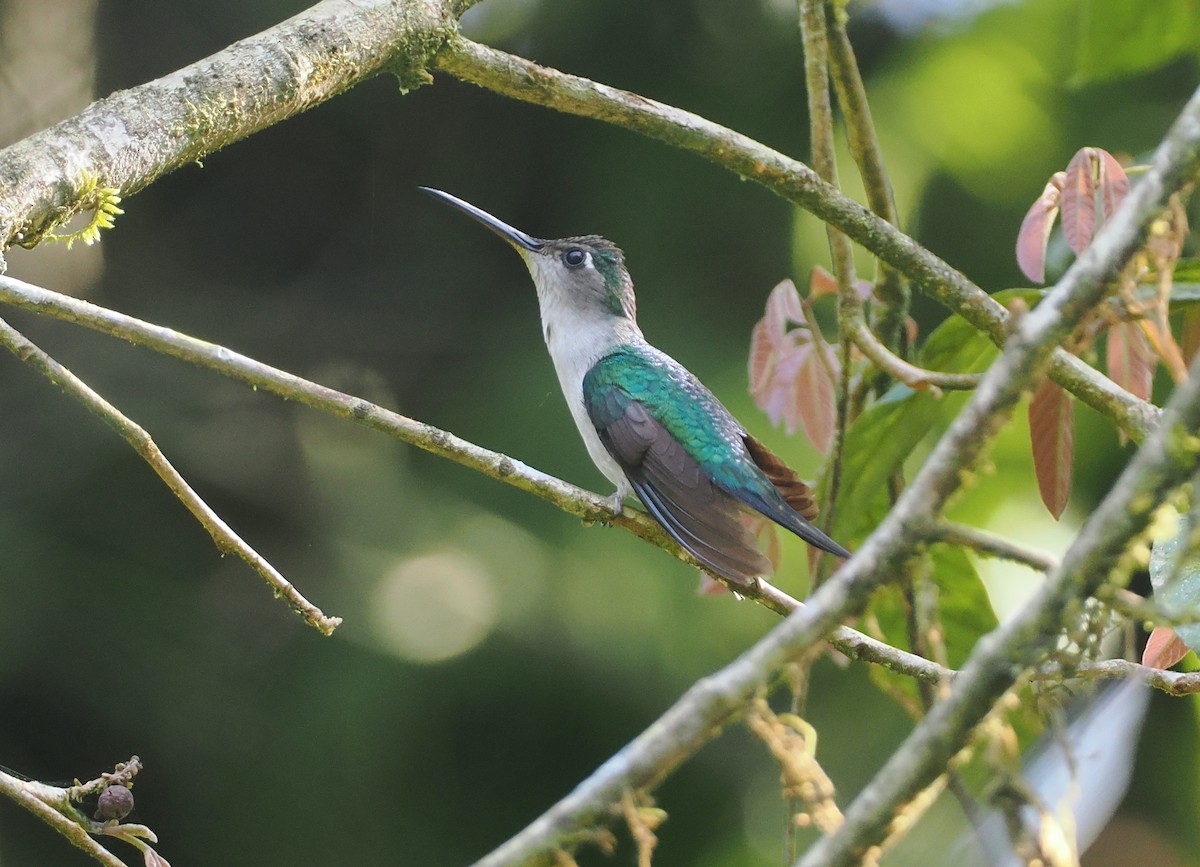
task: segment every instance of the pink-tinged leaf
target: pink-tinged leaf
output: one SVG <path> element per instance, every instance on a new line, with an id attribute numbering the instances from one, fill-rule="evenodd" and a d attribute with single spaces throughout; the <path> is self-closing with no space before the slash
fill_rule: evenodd
<path id="1" fill-rule="evenodd" d="M 1124 321 L 1111 326 L 1107 333 L 1107 368 L 1109 376 L 1116 383 L 1143 400 L 1150 399 L 1154 370 L 1157 364 L 1157 358 L 1151 349 L 1143 330 L 1137 322 Z"/>
<path id="2" fill-rule="evenodd" d="M 767 385 L 774 367 L 775 359 L 775 344 L 770 333 L 770 327 L 765 317 L 755 325 L 752 331 L 749 358 L 749 388 L 752 395 L 758 395 Z"/>
<path id="3" fill-rule="evenodd" d="M 1188 305 L 1183 314 L 1181 341 L 1181 350 L 1185 364 L 1190 366 L 1200 347 L 1200 305 Z"/>
<path id="4" fill-rule="evenodd" d="M 789 435 L 794 433 L 801 417 L 796 403 L 794 383 L 800 368 L 811 349 L 811 344 L 804 343 L 776 350 L 773 354 L 773 364 L 768 377 L 761 388 L 753 393 L 756 405 L 767 414 L 773 425 L 777 426 L 783 423 Z"/>
<path id="5" fill-rule="evenodd" d="M 1129 191 L 1129 180 L 1123 168 L 1113 155 L 1105 150 L 1097 148 L 1093 150 L 1099 158 L 1100 174 L 1101 179 L 1100 190 L 1102 212 L 1104 219 L 1110 218 Z"/>
<path id="6" fill-rule="evenodd" d="M 1074 408 L 1071 396 L 1052 381 L 1046 380 L 1034 395 L 1029 408 L 1029 418 L 1034 466 L 1042 500 L 1054 518 L 1059 519 L 1068 501 L 1072 482 L 1074 438 Z"/>
<path id="7" fill-rule="evenodd" d="M 1097 185 L 1096 157 L 1093 148 L 1083 148 L 1077 152 L 1068 165 L 1062 193 L 1061 204 L 1064 234 L 1070 248 L 1077 254 L 1083 251 L 1090 243 L 1096 231 Z"/>
<path id="8" fill-rule="evenodd" d="M 810 276 L 809 293 L 810 300 L 826 295 L 837 295 L 838 287 L 836 279 L 829 271 L 818 265 L 813 268 Z"/>
<path id="9" fill-rule="evenodd" d="M 788 279 L 780 282 L 771 292 L 767 300 L 765 320 L 769 323 L 770 335 L 773 340 L 782 340 L 789 322 L 803 325 L 806 321 L 800 296 L 793 282 Z"/>
<path id="10" fill-rule="evenodd" d="M 1065 173 L 1059 171 L 1047 184 L 1042 193 L 1028 211 L 1019 230 L 1016 248 L 1016 258 L 1022 273 L 1032 281 L 1038 283 L 1044 282 L 1045 256 L 1053 224 L 1059 210 L 1062 183 L 1065 179 Z"/>
<path id="11" fill-rule="evenodd" d="M 833 441 L 836 424 L 836 406 L 834 382 L 814 347 L 807 355 L 798 369 L 793 392 L 798 417 L 807 437 L 822 455 L 828 454 Z M 835 363 L 836 356 L 833 347 L 826 344 L 826 355 L 831 363 Z"/>
<path id="12" fill-rule="evenodd" d="M 1186 656 L 1189 649 L 1178 636 L 1171 627 L 1159 626 L 1154 628 L 1149 637 L 1142 656 L 1142 664 L 1153 668 L 1165 670 L 1171 668 Z"/>

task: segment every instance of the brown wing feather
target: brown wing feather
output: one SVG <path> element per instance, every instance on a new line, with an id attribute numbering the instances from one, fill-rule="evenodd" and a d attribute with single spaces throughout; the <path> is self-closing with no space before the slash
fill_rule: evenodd
<path id="1" fill-rule="evenodd" d="M 810 522 L 815 521 L 818 515 L 818 509 L 812 489 L 786 464 L 760 441 L 748 434 L 743 437 L 750 457 L 763 472 L 792 508 Z"/>

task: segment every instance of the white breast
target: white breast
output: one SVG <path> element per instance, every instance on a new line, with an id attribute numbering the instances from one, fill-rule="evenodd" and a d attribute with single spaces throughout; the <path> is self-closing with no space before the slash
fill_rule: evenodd
<path id="1" fill-rule="evenodd" d="M 641 335 L 636 326 L 629 323 L 622 324 L 633 329 L 633 334 L 618 334 L 610 321 L 602 322 L 583 321 L 560 310 L 542 310 L 543 332 L 565 399 L 591 459 L 606 478 L 619 488 L 627 492 L 629 488 L 624 473 L 602 444 L 584 406 L 582 384 L 584 376 L 599 359 L 633 339 L 640 340 Z"/>

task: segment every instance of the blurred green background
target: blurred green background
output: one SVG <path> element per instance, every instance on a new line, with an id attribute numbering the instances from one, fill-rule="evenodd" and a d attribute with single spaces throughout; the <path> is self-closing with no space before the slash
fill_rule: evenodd
<path id="1" fill-rule="evenodd" d="M 0 763 L 42 780 L 86 778 L 137 752 L 147 766 L 136 787 L 140 818 L 159 833 L 162 853 L 178 865 L 466 864 L 514 834 L 663 712 L 692 682 L 733 659 L 777 621 L 753 605 L 697 595 L 695 572 L 619 530 L 585 527 L 541 501 L 402 444 L 146 351 L 60 323 L 6 310 L 2 314 L 146 428 L 206 500 L 317 604 L 346 622 L 330 640 L 301 625 L 240 560 L 220 557 L 204 533 L 120 438 L 13 358 L 0 360 Z M 607 495 L 578 440 L 541 341 L 532 286 L 518 258 L 493 236 L 415 191 L 420 183 L 457 193 L 537 236 L 600 232 L 623 246 L 639 292 L 640 320 L 647 337 L 696 372 L 746 424 L 812 478 L 820 460 L 804 443 L 772 429 L 745 392 L 748 336 L 772 285 L 827 261 L 823 226 L 776 197 L 712 165 L 623 131 L 508 100 L 446 78 L 403 97 L 386 75 L 166 178 L 134 197 L 100 246 L 12 251 L 9 273 L 230 347 L 276 366 L 371 399 Z M 988 4 L 893 4 L 910 15 L 903 27 L 866 5 L 854 7 L 853 32 L 908 232 L 990 291 L 1023 284 L 1012 251 L 1021 216 L 1048 178 L 1085 144 L 1139 157 L 1154 146 L 1196 83 L 1196 2 L 1040 2 Z M 532 59 L 687 108 L 803 158 L 808 152 L 799 38 L 791 2 L 487 0 L 464 23 L 469 35 Z M 91 99 L 168 73 L 302 10 L 307 2 L 3 0 L 0 4 L 0 126 L 4 145 L 83 108 Z M 736 726 L 662 786 L 659 865 L 778 865 L 784 813 L 772 758 Z M 1194 700 L 1154 698 L 1133 787 L 1094 864 L 1120 863 L 1128 845 L 1164 864 L 1199 864 Z M 1075 495 L 1061 526 L 1039 504 L 1020 418 L 993 452 L 993 468 L 956 507 L 956 515 L 1059 552 L 1127 456 L 1104 420 L 1081 407 Z M 821 733 L 821 756 L 846 803 L 910 729 L 909 719 L 869 683 L 865 669 L 822 661 L 816 668 L 809 716 Z M 92 863 L 7 801 L 0 804 L 0 865 Z M 981 565 L 999 607 L 1010 608 L 1034 576 Z M 789 545 L 780 584 L 804 592 L 803 549 Z M 914 307 L 924 334 L 946 314 L 922 299 Z M 627 840 L 611 863 L 634 862 Z M 593 851 L 580 864 L 610 863 Z"/>

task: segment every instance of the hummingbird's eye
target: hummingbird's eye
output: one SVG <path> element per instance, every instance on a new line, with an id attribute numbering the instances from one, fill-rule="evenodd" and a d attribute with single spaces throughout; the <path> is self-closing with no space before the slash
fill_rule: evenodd
<path id="1" fill-rule="evenodd" d="M 586 252 L 580 248 L 574 247 L 567 249 L 563 255 L 563 260 L 566 265 L 571 268 L 577 268 L 582 266 L 585 262 L 587 258 Z"/>

